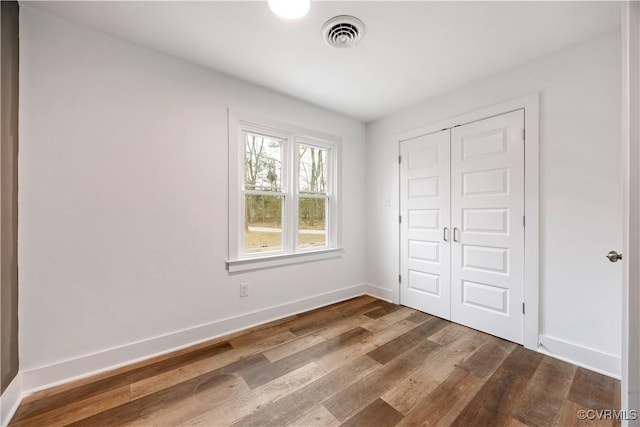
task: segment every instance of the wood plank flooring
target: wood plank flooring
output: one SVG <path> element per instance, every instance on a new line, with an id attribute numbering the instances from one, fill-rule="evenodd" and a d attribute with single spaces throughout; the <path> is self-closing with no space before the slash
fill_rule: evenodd
<path id="1" fill-rule="evenodd" d="M 547 426 L 620 425 L 612 421 L 585 421 L 578 419 L 577 411 L 587 409 L 619 409 L 620 382 L 482 333 L 411 309 L 364 296 L 294 316 L 193 347 L 34 394 L 25 398 L 9 426 L 351 426 L 521 426 L 538 427 Z"/>

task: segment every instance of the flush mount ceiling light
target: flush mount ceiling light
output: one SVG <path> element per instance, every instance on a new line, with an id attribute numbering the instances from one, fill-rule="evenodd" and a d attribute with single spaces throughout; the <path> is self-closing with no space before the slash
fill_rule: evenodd
<path id="1" fill-rule="evenodd" d="M 303 17 L 308 13 L 310 6 L 310 0 L 268 0 L 268 4 L 272 12 L 279 17 L 286 19 L 297 19 Z"/>
<path id="2" fill-rule="evenodd" d="M 347 15 L 341 15 L 330 19 L 322 26 L 322 33 L 325 40 L 329 45 L 340 48 L 347 48 L 355 45 L 363 38 L 365 31 L 365 26 L 363 22 L 357 18 Z"/>

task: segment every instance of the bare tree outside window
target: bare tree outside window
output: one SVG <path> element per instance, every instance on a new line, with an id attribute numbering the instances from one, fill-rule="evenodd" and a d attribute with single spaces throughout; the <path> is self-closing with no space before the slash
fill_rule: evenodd
<path id="1" fill-rule="evenodd" d="M 249 190 L 270 191 L 281 192 L 282 156 L 282 141 L 275 139 L 255 134 L 245 133 L 245 189 Z"/>
<path id="2" fill-rule="evenodd" d="M 250 133 L 245 133 L 245 226 L 245 249 L 247 253 L 253 253 L 277 251 L 282 249 L 282 211 L 283 205 L 282 192 L 282 151 L 283 141 L 266 136 Z"/>
<path id="3" fill-rule="evenodd" d="M 322 194 L 326 194 L 326 181 L 327 171 L 326 164 L 327 150 L 325 149 L 310 146 L 300 145 L 299 162 L 300 167 L 299 174 L 299 189 L 300 193 Z"/>
<path id="4" fill-rule="evenodd" d="M 328 149 L 306 145 L 299 145 L 299 160 L 298 183 L 299 190 L 298 213 L 298 243 L 301 248 L 327 246 L 326 235 L 327 227 L 326 218 L 328 203 L 326 197 Z"/>

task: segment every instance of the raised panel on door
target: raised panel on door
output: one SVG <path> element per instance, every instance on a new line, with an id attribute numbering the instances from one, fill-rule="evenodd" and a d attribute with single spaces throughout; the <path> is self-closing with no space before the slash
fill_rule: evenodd
<path id="1" fill-rule="evenodd" d="M 524 229 L 523 225 L 524 205 L 524 111 L 520 110 L 454 128 L 451 134 L 451 224 L 456 230 L 456 239 L 451 246 L 451 320 L 517 343 L 523 343 L 524 316 L 522 312 L 524 277 Z"/>
<path id="2" fill-rule="evenodd" d="M 450 243 L 444 240 L 445 227 L 449 228 L 450 206 L 450 134 L 447 130 L 401 142 L 400 188 L 401 196 L 401 295 L 401 304 L 447 319 L 450 319 Z"/>

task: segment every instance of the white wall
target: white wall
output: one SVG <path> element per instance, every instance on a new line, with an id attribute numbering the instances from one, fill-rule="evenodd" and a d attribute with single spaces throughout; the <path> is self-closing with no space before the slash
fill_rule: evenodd
<path id="1" fill-rule="evenodd" d="M 540 92 L 540 276 L 541 332 L 550 352 L 578 363 L 615 375 L 620 374 L 621 334 L 621 265 L 608 262 L 604 256 L 610 249 L 622 249 L 622 185 L 620 131 L 620 91 L 621 79 L 620 34 L 614 33 L 570 48 L 376 121 L 367 125 L 367 229 L 367 280 L 380 295 L 398 299 L 398 199 L 397 134 L 535 92 Z M 387 198 L 391 199 L 391 206 L 384 206 Z"/>
<path id="2" fill-rule="evenodd" d="M 304 309 L 362 293 L 365 275 L 364 186 L 364 125 L 352 119 L 198 67 L 22 6 L 21 10 L 19 255 L 20 263 L 20 358 L 26 389 L 35 388 L 208 337 Z M 262 115 L 278 121 L 343 137 L 343 243 L 345 250 L 343 258 L 233 275 L 226 273 L 227 245 L 227 107 Z M 250 297 L 239 299 L 239 282 L 250 283 Z"/>

